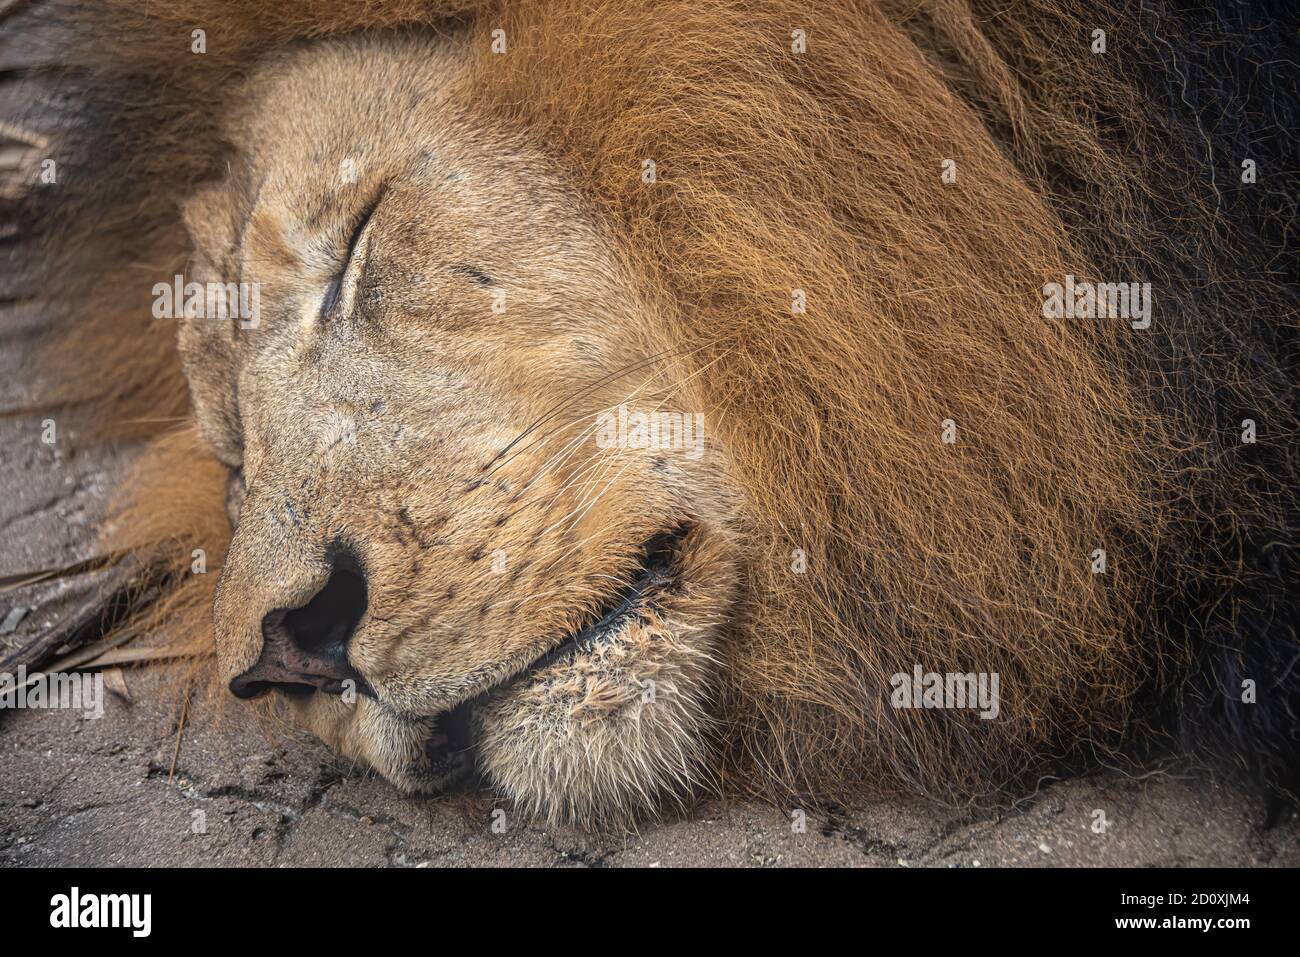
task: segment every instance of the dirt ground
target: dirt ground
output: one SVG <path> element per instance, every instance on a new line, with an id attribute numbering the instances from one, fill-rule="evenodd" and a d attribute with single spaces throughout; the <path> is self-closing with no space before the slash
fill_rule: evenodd
<path id="1" fill-rule="evenodd" d="M 629 834 L 590 834 L 532 824 L 490 798 L 405 799 L 383 781 L 340 765 L 325 747 L 307 738 L 270 739 L 238 712 L 214 726 L 212 709 L 195 704 L 178 739 L 175 690 L 166 673 L 126 672 L 129 699 L 109 694 L 102 719 L 67 710 L 0 710 L 0 865 L 437 866 L 1056 866 L 1300 865 L 1300 820 L 1293 814 L 1266 830 L 1260 802 L 1208 779 L 1166 770 L 1138 776 L 1109 772 L 1085 779 L 1049 782 L 1012 810 L 939 809 L 911 801 L 880 800 L 852 808 L 805 809 L 799 829 L 797 809 L 709 802 Z M 45 442 L 47 415 L 36 409 L 29 414 L 0 416 L 0 672 L 22 660 L 55 658 L 79 644 L 75 625 L 84 619 L 104 579 L 79 564 L 92 556 L 96 518 L 120 458 L 88 444 L 56 417 L 54 442 Z M 46 47 L 17 21 L 38 16 L 41 4 L 0 5 L 0 19 L 10 18 L 0 42 L 0 145 L 12 153 L 14 132 L 50 133 L 68 119 L 75 93 L 43 83 Z M 23 407 L 31 390 L 30 346 L 40 329 L 37 305 L 22 266 L 21 243 L 0 221 L 0 409 Z"/>
<path id="2" fill-rule="evenodd" d="M 129 676 L 133 704 L 111 695 L 102 719 L 89 719 L 74 711 L 28 711 L 9 714 L 0 728 L 0 865 L 175 866 L 937 866 L 942 867 L 1073 866 L 1300 866 L 1300 824 L 1294 818 L 1263 832 L 1261 807 L 1240 794 L 1200 779 L 1164 773 L 1143 777 L 1103 776 L 1049 784 L 1015 810 L 961 812 L 902 801 L 881 801 L 850 809 L 807 810 L 802 834 L 786 809 L 710 802 L 633 834 L 586 834 L 572 829 L 543 827 L 515 817 L 509 806 L 483 798 L 411 799 L 400 796 L 385 781 L 342 767 L 326 748 L 308 739 L 269 740 L 249 722 L 227 717 L 216 729 L 204 714 L 192 712 L 178 750 L 172 701 L 159 677 Z"/>

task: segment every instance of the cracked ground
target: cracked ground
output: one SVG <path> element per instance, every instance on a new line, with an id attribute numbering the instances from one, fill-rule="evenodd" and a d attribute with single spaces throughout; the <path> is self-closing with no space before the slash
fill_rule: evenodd
<path id="1" fill-rule="evenodd" d="M 382 780 L 342 765 L 322 745 L 300 736 L 268 736 L 248 719 L 193 707 L 177 748 L 175 696 L 165 673 L 129 674 L 131 703 L 111 693 L 102 719 L 87 719 L 74 710 L 10 713 L 0 728 L 0 865 L 173 866 L 821 866 L 1295 866 L 1300 864 L 1300 824 L 1293 818 L 1264 830 L 1262 807 L 1230 788 L 1168 771 L 1139 777 L 1111 774 L 1048 784 L 1015 808 L 996 811 L 935 808 L 911 801 L 880 800 L 852 808 L 806 809 L 800 833 L 792 809 L 708 802 L 635 833 L 594 834 L 530 823 L 487 795 L 458 795 L 441 799 L 407 799 Z"/>

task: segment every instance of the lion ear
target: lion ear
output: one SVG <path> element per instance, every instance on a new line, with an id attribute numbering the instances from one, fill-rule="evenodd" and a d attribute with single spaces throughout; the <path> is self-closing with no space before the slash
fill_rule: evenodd
<path id="1" fill-rule="evenodd" d="M 243 299 L 238 295 L 226 299 L 231 308 L 227 315 L 185 314 L 178 315 L 178 347 L 190 389 L 193 414 L 197 427 L 220 461 L 235 469 L 242 464 L 242 431 L 237 399 L 238 355 L 236 345 L 236 325 L 250 321 L 233 307 Z M 187 280 L 203 287 L 213 284 L 238 289 L 240 276 L 235 251 L 239 229 L 239 203 L 225 182 L 201 185 L 181 206 L 182 220 L 190 238 L 191 250 Z M 209 302 L 205 289 L 204 302 Z"/>

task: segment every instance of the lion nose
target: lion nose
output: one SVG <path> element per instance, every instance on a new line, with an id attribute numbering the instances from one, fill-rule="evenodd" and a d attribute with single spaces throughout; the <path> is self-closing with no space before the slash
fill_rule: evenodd
<path id="1" fill-rule="evenodd" d="M 315 689 L 339 695 L 350 689 L 373 696 L 373 692 L 349 661 L 347 655 L 348 644 L 367 608 L 367 589 L 365 577 L 358 563 L 344 554 L 333 559 L 330 575 L 324 586 L 306 603 L 296 608 L 274 610 L 265 615 L 261 624 L 263 642 L 261 654 L 254 666 L 233 679 L 228 687 L 239 698 L 253 698 L 273 688 L 292 694 L 308 694 Z"/>

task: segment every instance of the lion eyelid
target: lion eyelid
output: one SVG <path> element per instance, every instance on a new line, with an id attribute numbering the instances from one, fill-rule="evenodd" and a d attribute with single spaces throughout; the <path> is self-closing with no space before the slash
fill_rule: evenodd
<path id="1" fill-rule="evenodd" d="M 347 256 L 343 269 L 330 283 L 322 297 L 319 313 L 321 320 L 346 317 L 351 313 L 355 300 L 356 293 L 368 256 L 370 235 L 375 213 L 386 191 L 382 190 L 368 208 L 355 228 L 347 252 Z"/>
<path id="2" fill-rule="evenodd" d="M 453 272 L 465 277 L 480 287 L 491 288 L 496 285 L 495 280 L 481 269 L 466 263 L 452 263 L 448 268 Z"/>

